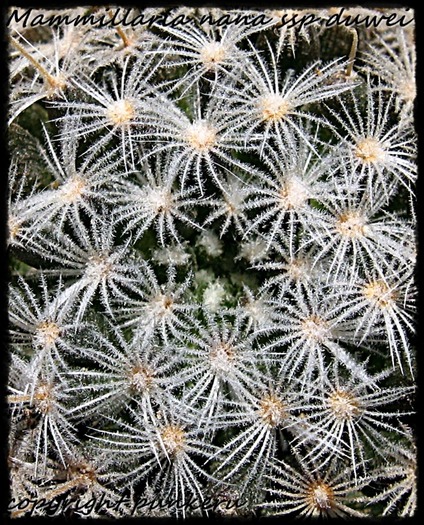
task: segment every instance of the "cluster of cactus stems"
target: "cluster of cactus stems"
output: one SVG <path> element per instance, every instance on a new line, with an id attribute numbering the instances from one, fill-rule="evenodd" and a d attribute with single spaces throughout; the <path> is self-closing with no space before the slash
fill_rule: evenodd
<path id="1" fill-rule="evenodd" d="M 413 114 L 416 91 L 413 10 L 371 9 L 246 10 L 190 7 L 130 9 L 109 6 L 43 10 L 8 9 L 9 83 L 8 147 L 10 152 L 8 211 L 10 365 L 7 397 L 10 413 L 8 460 L 11 485 L 10 515 L 104 517 L 272 516 L 340 517 L 413 516 L 416 510 L 416 452 L 414 422 L 415 363 L 416 145 Z"/>

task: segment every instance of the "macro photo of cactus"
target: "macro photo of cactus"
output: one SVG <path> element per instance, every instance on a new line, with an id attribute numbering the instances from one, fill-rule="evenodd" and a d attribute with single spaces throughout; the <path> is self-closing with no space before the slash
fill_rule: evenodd
<path id="1" fill-rule="evenodd" d="M 55 9 L 10 7 L 6 13 L 9 60 L 7 244 L 8 260 L 9 367 L 7 400 L 9 412 L 8 457 L 11 517 L 146 518 L 356 518 L 412 518 L 417 512 L 416 387 L 417 138 L 414 119 L 416 57 L 414 11 L 407 7 L 267 8 L 257 8 L 84 6 Z"/>

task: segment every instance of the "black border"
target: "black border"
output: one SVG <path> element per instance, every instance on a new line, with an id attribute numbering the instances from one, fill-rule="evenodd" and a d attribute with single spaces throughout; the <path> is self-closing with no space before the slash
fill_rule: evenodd
<path id="1" fill-rule="evenodd" d="M 9 7 L 31 7 L 43 9 L 58 9 L 67 7 L 108 5 L 108 1 L 100 2 L 59 0 L 55 2 L 42 0 L 31 2 L 18 0 L 14 2 L 6 1 L 0 7 L 0 77 L 2 84 L 1 122 L 2 128 L 0 194 L 2 201 L 0 205 L 0 245 L 1 249 L 0 266 L 0 316 L 0 390 L 1 394 L 0 423 L 1 452 L 0 465 L 0 523 L 24 523 L 28 520 L 30 524 L 73 523 L 97 523 L 104 525 L 111 522 L 152 524 L 167 523 L 178 521 L 182 523 L 243 523 L 255 521 L 255 518 L 191 518 L 175 520 L 171 518 L 125 518 L 114 520 L 109 519 L 50 517 L 10 518 L 7 512 L 10 490 L 7 459 L 8 419 L 6 392 L 9 359 L 8 354 L 8 334 L 7 327 L 8 311 L 7 290 L 9 279 L 9 268 L 6 244 L 7 203 L 9 155 L 7 144 L 8 65 L 7 50 L 8 29 L 6 25 Z M 423 374 L 424 348 L 424 286 L 423 281 L 424 251 L 420 249 L 420 239 L 424 229 L 422 218 L 424 210 L 424 157 L 424 123 L 421 130 L 421 110 L 423 106 L 420 93 L 424 85 L 424 80 L 417 74 L 417 99 L 415 103 L 415 126 L 418 138 L 417 217 L 418 221 L 417 234 L 418 255 L 416 269 L 418 293 L 417 333 L 415 337 L 417 364 L 416 430 L 418 462 L 418 503 L 416 515 L 410 518 L 372 518 L 356 519 L 361 523 L 395 523 L 400 525 L 418 522 L 424 515 L 421 502 L 421 497 L 424 476 L 421 475 L 424 455 L 421 444 L 424 432 L 418 425 L 424 406 L 424 388 L 419 383 L 424 380 Z M 178 1 L 162 0 L 143 0 L 138 2 L 128 2 L 116 1 L 109 4 L 114 7 L 175 7 L 179 6 L 259 9 L 278 8 L 283 9 L 290 8 L 315 9 L 325 7 L 410 8 L 414 10 L 415 17 L 417 60 L 417 72 L 424 71 L 423 45 L 424 37 L 424 6 L 406 2 L 393 2 L 380 0 L 368 2 L 324 1 L 306 1 L 244 0 L 241 5 L 237 0 L 216 1 L 182 0 Z M 282 517 L 267 517 L 257 520 L 264 523 L 300 523 L 309 521 Z M 329 525 L 337 523 L 338 519 L 327 518 L 325 522 Z M 345 524 L 356 520 L 346 519 Z M 420 197 L 423 203 L 420 207 Z"/>

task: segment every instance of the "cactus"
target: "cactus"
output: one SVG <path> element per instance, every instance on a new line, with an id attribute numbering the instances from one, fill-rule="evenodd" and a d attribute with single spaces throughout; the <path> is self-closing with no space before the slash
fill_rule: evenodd
<path id="1" fill-rule="evenodd" d="M 413 14 L 409 9 L 325 8 L 306 10 L 248 10 L 209 8 L 156 8 L 80 7 L 58 11 L 9 8 L 10 96 L 8 134 L 10 155 L 8 212 L 10 369 L 7 401 L 10 408 L 9 457 L 11 488 L 10 516 L 151 517 L 233 516 L 350 517 L 413 516 L 416 511 L 416 455 L 414 426 L 416 291 L 416 136 L 414 127 L 415 57 Z"/>

